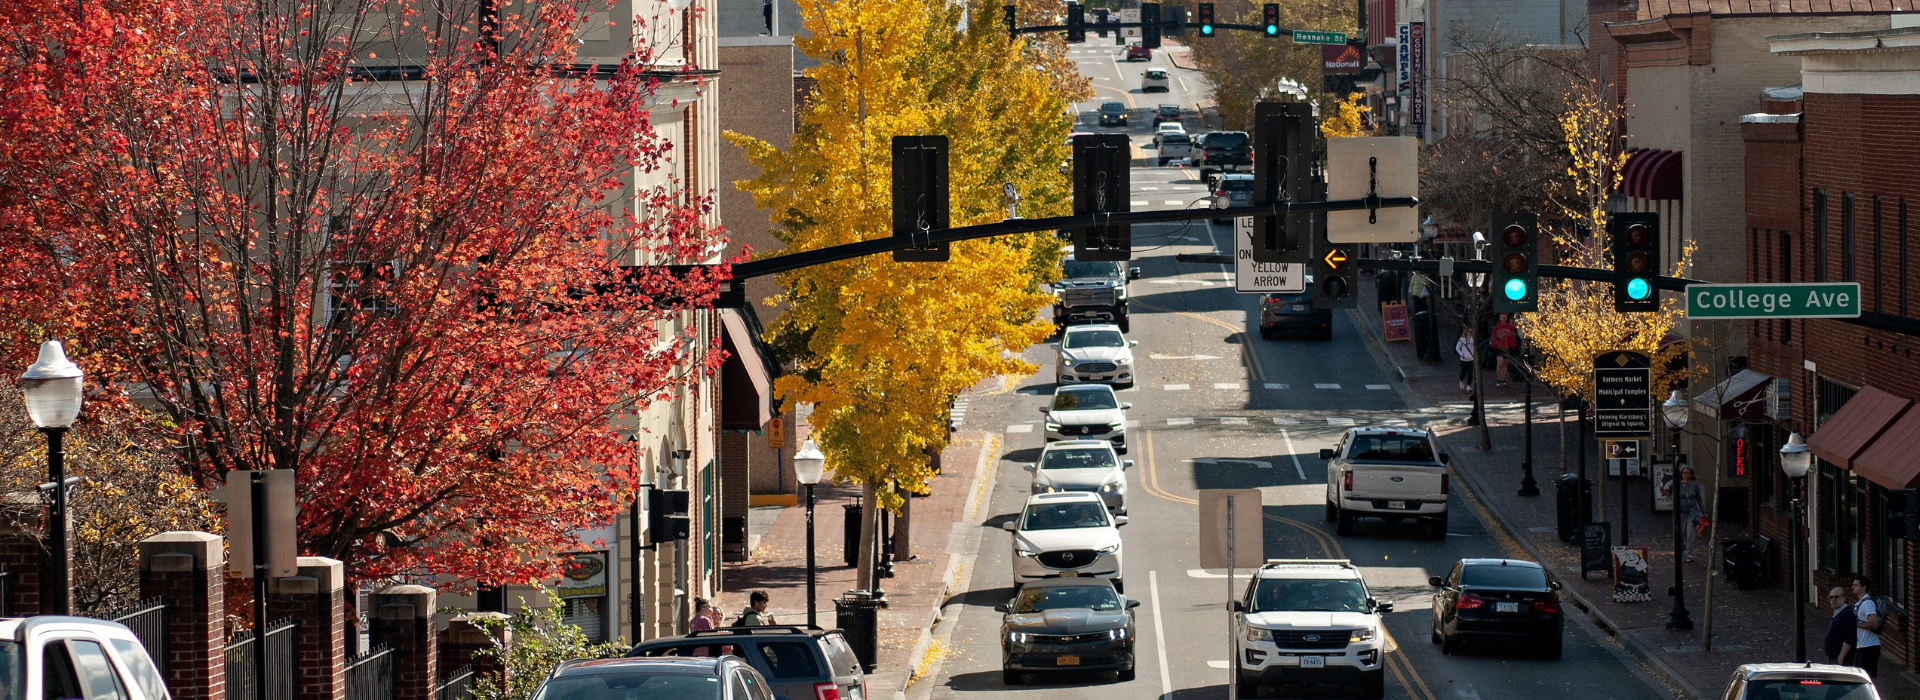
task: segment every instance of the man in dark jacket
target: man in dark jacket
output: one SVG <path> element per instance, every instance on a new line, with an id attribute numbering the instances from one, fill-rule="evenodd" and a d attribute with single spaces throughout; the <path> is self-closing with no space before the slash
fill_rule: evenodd
<path id="1" fill-rule="evenodd" d="M 1857 619 L 1844 591 L 1838 587 L 1833 587 L 1828 594 L 1828 604 L 1834 608 L 1825 636 L 1823 648 L 1831 663 L 1850 666 L 1850 658 L 1856 638 Z"/>

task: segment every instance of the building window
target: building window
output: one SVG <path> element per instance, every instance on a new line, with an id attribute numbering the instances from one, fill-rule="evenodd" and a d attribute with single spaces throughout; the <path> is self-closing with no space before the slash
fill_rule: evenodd
<path id="1" fill-rule="evenodd" d="M 1854 197 L 1851 193 L 1843 193 L 1841 203 L 1841 266 L 1842 282 L 1856 282 L 1855 228 Z"/>
<path id="2" fill-rule="evenodd" d="M 1857 393 L 1857 389 L 1830 380 L 1825 377 L 1816 376 L 1817 408 L 1816 429 L 1837 412 Z"/>
<path id="3" fill-rule="evenodd" d="M 1878 583 L 1876 594 L 1894 613 L 1904 613 L 1907 601 L 1906 587 L 1908 567 L 1906 541 L 1893 539 L 1888 532 L 1874 539 L 1875 579 Z M 1889 498 L 1891 491 L 1874 485 L 1875 499 L 1880 514 L 1890 513 Z"/>
<path id="4" fill-rule="evenodd" d="M 1816 563 L 1819 568 L 1828 572 L 1837 572 L 1837 532 L 1840 519 L 1836 517 L 1841 507 L 1839 470 L 1823 460 L 1817 460 L 1817 482 L 1815 535 Z"/>
<path id="5" fill-rule="evenodd" d="M 1820 567 L 1829 572 L 1840 574 L 1861 573 L 1865 522 L 1866 481 L 1849 471 L 1843 470 L 1821 459 L 1819 464 L 1818 527 L 1816 542 Z"/>
<path id="6" fill-rule="evenodd" d="M 1826 195 L 1824 191 L 1816 189 L 1813 193 L 1813 212 L 1814 282 L 1827 282 L 1827 260 L 1827 208 Z"/>

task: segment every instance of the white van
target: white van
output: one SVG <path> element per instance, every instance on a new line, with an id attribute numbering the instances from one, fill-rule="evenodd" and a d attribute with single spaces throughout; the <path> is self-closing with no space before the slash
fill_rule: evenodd
<path id="1" fill-rule="evenodd" d="M 1165 68 L 1154 66 L 1149 66 L 1143 72 L 1141 88 L 1142 92 L 1166 92 L 1170 90 L 1168 73 Z"/>

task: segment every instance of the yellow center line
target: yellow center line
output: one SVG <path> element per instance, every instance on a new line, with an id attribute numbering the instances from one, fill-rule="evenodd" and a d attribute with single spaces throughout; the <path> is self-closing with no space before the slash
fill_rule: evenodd
<path id="1" fill-rule="evenodd" d="M 1131 303 L 1153 310 L 1181 315 L 1215 325 L 1230 331 L 1237 337 L 1246 364 L 1253 372 L 1255 380 L 1265 381 L 1264 371 L 1258 359 L 1256 348 L 1243 330 L 1228 323 L 1202 315 L 1189 312 L 1171 310 L 1133 299 Z"/>

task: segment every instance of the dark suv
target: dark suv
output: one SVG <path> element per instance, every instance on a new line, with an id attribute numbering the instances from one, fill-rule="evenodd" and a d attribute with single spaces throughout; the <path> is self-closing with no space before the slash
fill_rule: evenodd
<path id="1" fill-rule="evenodd" d="M 1099 107 L 1099 126 L 1119 126 L 1123 127 L 1128 125 L 1128 111 L 1126 105 L 1121 102 L 1106 102 Z"/>
<path id="2" fill-rule="evenodd" d="M 658 639 L 637 645 L 628 653 L 627 657 L 711 657 L 729 655 L 744 659 L 765 678 L 775 696 L 789 700 L 864 700 L 868 697 L 863 670 L 851 647 L 840 631 L 786 625 L 702 630 L 684 636 Z"/>
<path id="3" fill-rule="evenodd" d="M 1307 291 L 1288 293 L 1270 293 L 1262 297 L 1260 303 L 1260 332 L 1263 339 L 1274 340 L 1282 333 L 1288 331 L 1306 332 L 1322 340 L 1332 340 L 1331 321 L 1333 312 L 1328 309 L 1314 309 L 1312 303 L 1312 280 L 1310 276 L 1305 281 Z"/>
<path id="4" fill-rule="evenodd" d="M 1251 172 L 1253 163 L 1252 142 L 1247 133 L 1238 131 L 1215 131 L 1201 136 L 1193 163 L 1200 171 L 1201 181 L 1205 182 L 1215 173 L 1234 171 Z"/>

